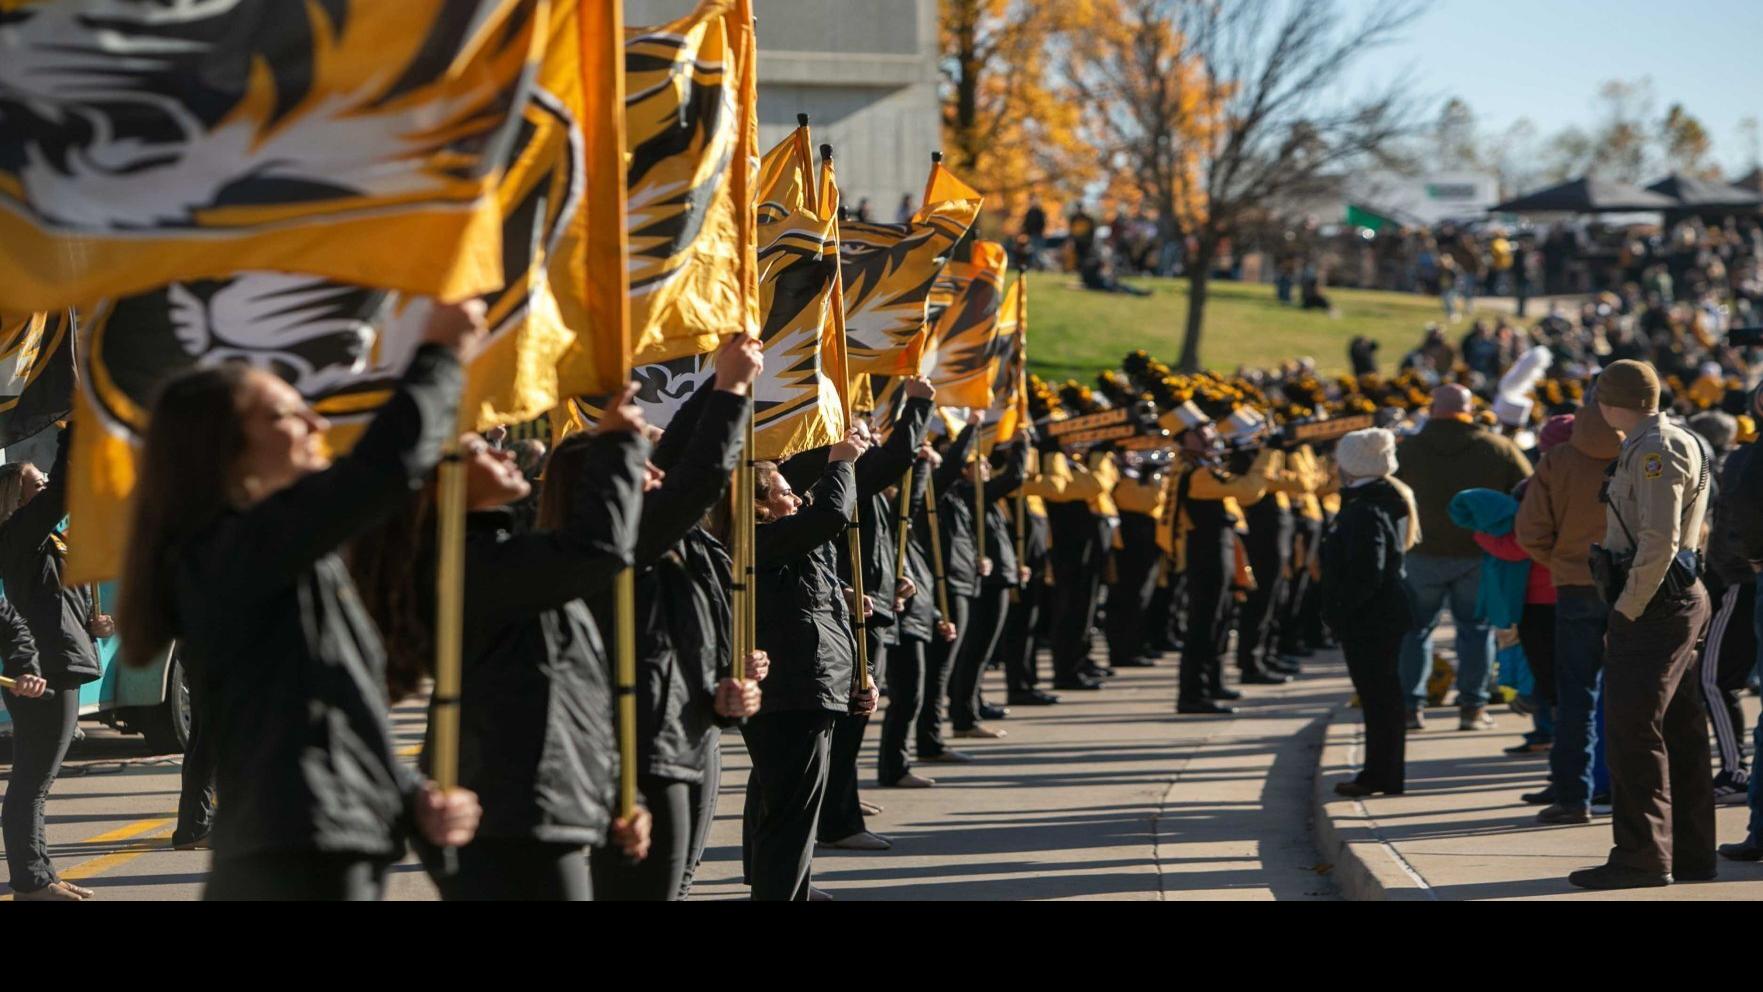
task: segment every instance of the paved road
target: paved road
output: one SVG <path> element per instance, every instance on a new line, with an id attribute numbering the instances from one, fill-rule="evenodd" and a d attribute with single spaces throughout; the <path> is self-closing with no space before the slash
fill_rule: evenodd
<path id="1" fill-rule="evenodd" d="M 1127 671 L 1102 692 L 1069 694 L 1058 707 L 1017 710 L 999 725 L 1010 732 L 1004 740 L 968 742 L 978 761 L 964 766 L 925 766 L 941 783 L 931 791 L 866 790 L 867 797 L 889 808 L 870 825 L 896 841 L 895 851 L 875 854 L 821 853 L 816 860 L 816 883 L 843 899 L 1328 899 L 1335 895 L 1310 841 L 1311 788 L 1327 712 L 1347 691 L 1336 665 L 1289 687 L 1261 690 L 1235 718 L 1174 718 L 1174 665 L 1154 669 Z M 145 756 L 140 741 L 88 724 L 89 739 L 75 750 L 46 815 L 53 856 L 65 875 L 97 890 L 104 899 L 196 899 L 209 855 L 169 850 L 179 779 L 179 758 Z M 739 811 L 748 765 L 737 734 L 728 737 L 723 797 L 695 899 L 745 898 L 739 879 Z M 415 864 L 395 868 L 389 891 L 392 899 L 433 899 L 433 887 Z M 422 708 L 413 704 L 395 713 L 401 746 L 412 753 L 422 733 Z M 864 782 L 873 781 L 873 723 L 871 745 L 864 753 Z M 995 674 L 987 691 L 1003 696 Z"/>

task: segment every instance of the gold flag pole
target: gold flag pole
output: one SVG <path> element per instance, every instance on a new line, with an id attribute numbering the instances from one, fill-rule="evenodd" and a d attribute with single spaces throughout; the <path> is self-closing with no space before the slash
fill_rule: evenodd
<path id="1" fill-rule="evenodd" d="M 1016 399 L 1018 405 L 1017 430 L 1022 433 L 1030 422 L 1026 406 L 1027 401 L 1026 368 L 1026 314 L 1027 272 L 1026 267 L 1018 276 L 1017 319 L 1017 332 L 1019 336 Z M 1016 560 L 1020 566 L 1026 565 L 1026 493 L 1023 487 L 1019 487 L 1015 499 L 1014 530 Z M 1012 599 L 1020 599 L 1021 590 L 1012 579 Z M 1038 451 L 1034 453 L 1038 470 Z"/>
<path id="2" fill-rule="evenodd" d="M 735 60 L 741 77 L 739 102 L 740 126 L 735 150 L 736 165 L 732 172 L 737 203 L 741 204 L 739 234 L 743 247 L 740 260 L 743 297 L 742 332 L 757 336 L 756 198 L 750 162 L 757 161 L 756 24 L 750 0 L 738 0 L 728 16 L 738 21 L 740 49 Z M 753 494 L 754 426 L 751 414 L 742 437 L 743 451 L 730 486 L 729 536 L 731 547 L 731 677 L 737 681 L 746 680 L 748 655 L 755 649 L 752 623 L 754 591 L 749 579 L 752 545 L 748 524 L 755 513 Z M 757 404 L 751 388 L 747 402 Z"/>
<path id="3" fill-rule="evenodd" d="M 627 220 L 627 188 L 628 156 L 625 123 L 625 103 L 623 5 L 621 0 L 595 0 L 580 4 L 583 97 L 590 119 L 583 122 L 588 181 L 587 209 L 595 235 L 586 260 L 586 280 L 595 303 L 596 333 L 604 344 L 613 344 L 619 383 L 629 382 L 631 357 Z M 633 569 L 627 567 L 616 574 L 614 588 L 614 675 L 620 764 L 619 817 L 629 822 L 636 809 L 635 602 Z"/>
<path id="4" fill-rule="evenodd" d="M 852 684 L 853 694 L 868 692 L 873 685 L 868 648 L 867 623 L 864 613 L 865 590 L 862 572 L 863 559 L 859 506 L 853 501 L 847 535 L 854 604 L 852 624 L 856 651 L 856 674 Z M 844 307 L 839 249 L 835 242 L 830 314 L 833 323 L 835 339 L 842 344 L 845 340 Z M 837 210 L 837 188 L 833 178 L 833 155 L 831 144 L 821 144 L 820 148 L 821 158 L 821 202 L 816 206 L 821 210 Z M 838 374 L 845 380 L 843 411 L 847 430 L 854 426 L 854 413 L 850 393 L 848 362 L 842 362 Z M 806 127 L 806 114 L 798 117 Z M 835 200 L 831 205 L 826 199 Z"/>
<path id="5" fill-rule="evenodd" d="M 986 514 L 984 496 L 985 485 L 980 464 L 982 457 L 978 450 L 979 446 L 976 441 L 973 465 L 974 473 L 974 503 L 977 555 L 976 561 L 982 561 L 986 558 L 985 523 Z"/>
<path id="6" fill-rule="evenodd" d="M 940 533 L 939 520 L 936 507 L 937 497 L 933 480 L 927 495 L 927 515 L 935 585 L 939 611 L 944 619 L 952 622 L 948 602 L 948 595 L 942 550 L 940 544 Z"/>

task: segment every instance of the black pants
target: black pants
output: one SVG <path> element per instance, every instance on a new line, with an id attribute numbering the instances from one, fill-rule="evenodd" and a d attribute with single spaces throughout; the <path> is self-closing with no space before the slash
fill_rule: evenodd
<path id="1" fill-rule="evenodd" d="M 1341 637 L 1341 645 L 1353 687 L 1359 697 L 1365 730 L 1365 751 L 1360 772 L 1356 780 L 1361 784 L 1383 792 L 1399 793 L 1404 790 L 1405 776 L 1406 702 L 1399 675 L 1400 648 L 1405 631 L 1397 629 L 1385 629 Z"/>
<path id="2" fill-rule="evenodd" d="M 703 776 L 699 782 L 688 784 L 687 792 L 689 813 L 692 824 L 691 848 L 682 876 L 678 899 L 683 901 L 688 896 L 708 842 L 708 836 L 714 820 L 720 791 L 721 764 L 720 731 L 713 728 L 707 737 L 702 757 Z"/>
<path id="3" fill-rule="evenodd" d="M 1035 563 L 1029 580 L 1009 604 L 999 650 L 1002 655 L 1008 692 L 1012 694 L 1023 693 L 1033 690 L 1038 682 L 1035 634 L 1048 590 L 1042 579 L 1044 564 Z"/>
<path id="4" fill-rule="evenodd" d="M 688 782 L 640 775 L 638 785 L 652 818 L 650 851 L 641 862 L 633 862 L 612 842 L 592 849 L 590 859 L 593 896 L 601 901 L 675 901 L 679 898 L 692 849 L 694 834 Z"/>
<path id="5" fill-rule="evenodd" d="M 588 859 L 591 851 L 578 844 L 549 843 L 528 839 L 479 837 L 457 852 L 457 872 L 450 876 L 440 874 L 433 848 L 423 850 L 423 858 L 444 901 L 592 901 L 593 895 Z"/>
<path id="6" fill-rule="evenodd" d="M 216 801 L 214 787 L 215 767 L 212 736 L 207 731 L 208 717 L 202 710 L 201 699 L 191 685 L 190 698 L 191 705 L 190 730 L 181 771 L 181 787 L 176 828 L 173 837 L 174 843 L 183 843 L 199 839 L 207 835 L 212 829 Z"/>
<path id="7" fill-rule="evenodd" d="M 942 731 L 944 697 L 947 692 L 954 663 L 970 633 L 972 599 L 951 591 L 947 599 L 953 616 L 947 618 L 956 626 L 957 636 L 953 641 L 944 641 L 940 637 L 933 640 L 926 649 L 922 698 L 918 711 L 916 725 L 916 752 L 920 758 L 941 754 L 945 748 Z"/>
<path id="8" fill-rule="evenodd" d="M 829 754 L 829 766 L 826 798 L 822 809 L 817 835 L 821 841 L 832 842 L 867 830 L 859 802 L 858 779 L 858 762 L 862 744 L 870 719 L 868 715 L 847 714 L 837 718 L 834 725 Z M 881 631 L 866 627 L 871 676 L 880 686 L 885 676 L 887 647 L 881 642 Z"/>
<path id="9" fill-rule="evenodd" d="M 743 865 L 755 901 L 807 901 L 809 893 L 814 835 L 825 793 L 831 734 L 836 714 L 822 709 L 761 714 L 748 719 L 742 731 L 752 761 L 743 816 Z"/>
<path id="10" fill-rule="evenodd" d="M 1715 821 L 1706 714 L 1695 676 L 1696 644 L 1709 621 L 1709 602 L 1699 583 L 1688 596 L 1677 599 L 1658 596 L 1637 622 L 1611 611 L 1604 664 L 1607 758 L 1612 779 L 1614 845 L 1609 862 L 1647 872 L 1707 872 L 1715 866 Z"/>
<path id="11" fill-rule="evenodd" d="M 1282 588 L 1275 621 L 1277 651 L 1282 654 L 1296 656 L 1303 641 L 1307 640 L 1304 628 L 1304 607 L 1311 598 L 1310 591 L 1315 584 L 1310 573 L 1309 559 L 1321 540 L 1322 522 L 1310 520 L 1300 515 L 1295 519 L 1291 576 Z"/>
<path id="12" fill-rule="evenodd" d="M 214 860 L 203 895 L 204 901 L 377 901 L 383 897 L 386 861 L 349 852 L 283 851 Z"/>
<path id="13" fill-rule="evenodd" d="M 1286 581 L 1284 574 L 1290 562 L 1292 533 L 1289 517 L 1282 514 L 1277 516 L 1265 515 L 1251 525 L 1251 530 L 1245 541 L 1249 562 L 1256 581 L 1255 588 L 1247 593 L 1238 616 L 1237 662 L 1239 671 L 1245 675 L 1261 674 L 1267 653 L 1274 649 L 1275 607 L 1282 597 Z"/>
<path id="14" fill-rule="evenodd" d="M 1051 641 L 1055 684 L 1078 679 L 1080 669 L 1089 656 L 1090 646 L 1089 634 L 1094 618 L 1101 577 L 1100 551 L 1088 527 L 1086 514 L 1084 527 L 1056 526 L 1051 557 L 1054 580 L 1050 592 L 1049 634 Z"/>
<path id="15" fill-rule="evenodd" d="M 1206 698 L 1208 691 L 1222 686 L 1221 655 L 1228 636 L 1231 599 L 1229 587 L 1234 549 L 1229 543 L 1195 542 L 1190 539 L 1186 590 L 1188 620 L 1180 673 L 1180 698 L 1191 702 Z"/>
<path id="16" fill-rule="evenodd" d="M 980 595 L 973 600 L 969 618 L 970 631 L 962 640 L 962 647 L 949 683 L 948 693 L 952 726 L 958 730 L 972 729 L 979 720 L 979 709 L 983 702 L 980 688 L 984 668 L 998 644 L 1008 610 L 1009 588 L 1002 586 L 982 587 Z"/>
<path id="17" fill-rule="evenodd" d="M 1155 519 L 1143 514 L 1123 512 L 1121 527 L 1122 547 L 1114 552 L 1115 580 L 1109 587 L 1105 632 L 1111 661 L 1118 665 L 1129 664 L 1143 655 L 1150 639 L 1147 630 L 1147 613 L 1156 587 L 1157 571 L 1161 553 L 1155 541 Z"/>
<path id="18" fill-rule="evenodd" d="M 1556 608 L 1554 604 L 1534 604 L 1526 603 L 1518 625 L 1519 639 L 1536 684 L 1535 692 L 1539 703 L 1544 707 L 1553 707 L 1556 698 L 1554 673 Z"/>
<path id="19" fill-rule="evenodd" d="M 1722 770 L 1734 785 L 1748 782 L 1748 770 L 1743 752 L 1744 716 L 1741 701 L 1749 677 L 1757 665 L 1757 643 L 1753 621 L 1756 592 L 1755 582 L 1727 586 L 1720 594 L 1702 653 L 1700 669 L 1702 690 L 1709 713 Z"/>
<path id="20" fill-rule="evenodd" d="M 924 690 L 927 642 L 902 634 L 898 643 L 889 647 L 888 673 L 889 677 L 889 698 L 884 712 L 878 759 L 878 781 L 884 786 L 891 785 L 910 771 L 908 739 L 919 713 Z"/>
<path id="21" fill-rule="evenodd" d="M 53 698 L 22 698 L 2 689 L 0 693 L 12 718 L 12 764 L 0 816 L 11 886 L 15 892 L 35 892 L 59 880 L 48 854 L 44 822 L 44 806 L 64 759 L 78 719 L 78 685 L 55 685 Z"/>
<path id="22" fill-rule="evenodd" d="M 1182 607 L 1185 601 L 1185 575 L 1177 571 L 1174 560 L 1166 555 L 1158 562 L 1157 569 L 1161 577 L 1161 584 L 1155 588 L 1148 610 L 1147 633 L 1147 649 L 1179 652 L 1183 645 Z"/>

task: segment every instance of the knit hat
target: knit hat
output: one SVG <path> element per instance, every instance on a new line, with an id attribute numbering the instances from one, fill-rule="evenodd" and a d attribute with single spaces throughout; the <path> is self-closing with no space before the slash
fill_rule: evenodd
<path id="1" fill-rule="evenodd" d="M 1562 414 L 1550 418 L 1544 425 L 1539 436 L 1539 447 L 1544 453 L 1559 444 L 1570 440 L 1575 419 L 1574 414 Z"/>
<path id="2" fill-rule="evenodd" d="M 1336 448 L 1336 461 L 1342 473 L 1356 478 L 1379 478 L 1389 476 L 1397 470 L 1396 441 L 1392 432 L 1382 428 L 1368 428 L 1349 433 L 1340 438 Z"/>
<path id="3" fill-rule="evenodd" d="M 1657 373 L 1650 364 L 1625 358 L 1609 365 L 1598 378 L 1596 386 L 1598 402 L 1614 408 L 1643 411 L 1654 411 L 1658 409 L 1660 393 L 1660 383 Z"/>

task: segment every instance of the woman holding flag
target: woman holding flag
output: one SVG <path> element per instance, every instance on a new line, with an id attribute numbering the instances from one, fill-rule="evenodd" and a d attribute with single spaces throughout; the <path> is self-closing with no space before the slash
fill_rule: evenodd
<path id="1" fill-rule="evenodd" d="M 806 500 L 796 494 L 773 462 L 758 462 L 754 468 L 757 646 L 768 653 L 772 664 L 759 714 L 747 722 L 742 734 L 752 758 L 744 812 L 743 863 L 755 901 L 808 901 L 815 830 L 826 788 L 833 721 L 849 712 L 874 712 L 876 692 L 853 693 L 855 647 L 850 614 L 836 569 L 834 540 L 844 535 L 856 495 L 853 463 L 869 446 L 854 429 L 829 449 L 826 469 Z"/>
<path id="2" fill-rule="evenodd" d="M 380 635 L 364 611 L 337 549 L 393 512 L 434 466 L 454 425 L 462 382 L 461 351 L 471 351 L 484 336 L 484 307 L 477 302 L 436 309 L 402 382 L 349 455 L 332 463 L 323 434 L 328 425 L 279 377 L 236 363 L 189 370 L 165 384 L 153 405 L 138 481 L 118 619 L 127 665 L 146 665 L 174 639 L 210 706 L 221 806 L 212 837 L 214 860 L 205 899 L 379 899 L 387 867 L 399 857 L 410 826 L 433 843 L 460 846 L 471 840 L 479 817 L 477 798 L 463 789 L 444 793 L 409 771 L 393 753 L 384 687 L 385 657 Z"/>
<path id="3" fill-rule="evenodd" d="M 617 767 L 611 679 L 605 643 L 583 600 L 608 588 L 615 574 L 631 562 L 648 446 L 632 385 L 607 410 L 594 433 L 567 439 L 552 456 L 535 531 L 516 535 L 510 505 L 529 495 L 530 487 L 509 453 L 495 450 L 476 433 L 463 436 L 460 447 L 466 461 L 465 619 L 461 703 L 460 781 L 479 795 L 485 813 L 476 838 L 458 852 L 457 872 L 433 870 L 444 899 L 587 901 L 592 894 L 584 848 L 606 842 L 609 826 L 627 855 L 641 860 L 647 849 L 647 828 L 641 808 L 633 824 L 613 822 Z M 350 563 L 371 613 L 388 639 L 388 680 L 394 696 L 412 693 L 432 665 L 434 603 L 422 593 L 435 588 L 435 486 L 414 495 L 408 507 L 353 544 Z M 430 767 L 433 719 L 422 766 Z M 438 859 L 424 851 L 432 871 Z"/>

